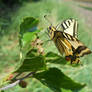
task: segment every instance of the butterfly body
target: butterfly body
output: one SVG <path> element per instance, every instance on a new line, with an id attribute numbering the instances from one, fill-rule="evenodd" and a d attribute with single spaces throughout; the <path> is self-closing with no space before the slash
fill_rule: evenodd
<path id="1" fill-rule="evenodd" d="M 61 25 L 61 27 L 64 29 L 60 30 L 59 30 L 55 27 L 51 25 L 50 27 L 49 25 L 48 32 L 50 37 L 54 42 L 57 48 L 61 55 L 62 53 L 62 55 L 65 54 L 66 61 L 67 60 L 72 62 L 70 63 L 79 63 L 80 60 L 78 59 L 83 56 L 91 53 L 91 50 L 88 48 L 81 42 L 77 39 L 77 22 L 74 21 L 76 20 L 71 20 L 70 18 L 71 22 L 69 22 L 69 18 L 68 20 L 63 22 Z M 68 33 L 69 30 L 70 30 L 71 31 L 71 30 L 74 32 L 70 32 Z M 74 28 L 67 29 L 70 27 L 70 26 Z M 68 30 L 68 31 L 66 32 L 65 28 L 66 29 Z M 74 23 L 70 23 L 72 22 L 76 22 Z M 66 24 L 63 24 L 64 23 Z"/>

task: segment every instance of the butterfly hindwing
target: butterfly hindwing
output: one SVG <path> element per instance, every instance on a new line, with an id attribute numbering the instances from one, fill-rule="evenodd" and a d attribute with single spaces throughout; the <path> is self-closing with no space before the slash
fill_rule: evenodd
<path id="1" fill-rule="evenodd" d="M 91 53 L 91 50 L 88 48 L 81 42 L 76 38 L 68 34 L 63 32 L 63 34 L 65 38 L 66 40 L 67 38 L 67 40 L 71 45 L 73 54 L 72 52 L 72 58 L 76 58 L 76 59 L 83 56 Z M 66 36 L 65 37 L 65 35 L 66 35 Z"/>
<path id="2" fill-rule="evenodd" d="M 73 53 L 75 54 L 79 54 L 80 57 L 83 56 L 88 53 L 88 54 L 91 53 L 90 49 L 88 48 L 81 42 L 76 38 L 68 34 L 64 33 L 63 34 L 64 36 L 67 35 L 67 37 L 65 37 L 70 43 L 74 49 L 75 49 Z M 70 40 L 70 38 L 71 38 L 71 39 Z"/>

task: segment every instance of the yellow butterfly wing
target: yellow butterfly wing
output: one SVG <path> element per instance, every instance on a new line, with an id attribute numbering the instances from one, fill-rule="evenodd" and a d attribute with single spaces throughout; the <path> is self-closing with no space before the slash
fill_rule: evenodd
<path id="1" fill-rule="evenodd" d="M 72 48 L 70 42 L 69 44 L 69 40 L 68 42 L 66 38 L 65 39 L 62 32 L 56 31 L 55 34 L 55 36 L 53 40 L 60 53 L 63 54 L 65 53 L 66 57 L 68 55 L 72 55 L 73 51 L 72 53 Z"/>
<path id="2" fill-rule="evenodd" d="M 79 57 L 86 55 L 91 53 L 91 50 L 88 48 L 81 42 L 76 38 L 68 34 L 64 33 L 63 34 L 72 46 L 74 50 L 73 54 L 74 52 L 74 54 L 78 54 Z M 65 36 L 66 34 L 67 36 L 68 37 Z"/>
<path id="3" fill-rule="evenodd" d="M 79 57 L 82 57 L 83 56 L 91 53 L 91 50 L 88 48 L 76 38 L 66 33 L 60 31 L 56 31 L 55 34 L 54 39 L 53 40 L 60 53 L 63 54 L 65 53 L 65 56 L 72 62 L 70 63 L 74 62 L 77 63 L 75 62 L 79 62 Z"/>
<path id="4" fill-rule="evenodd" d="M 78 25 L 76 20 L 71 18 L 66 20 L 65 20 L 56 27 L 57 31 L 58 30 L 63 30 L 61 31 L 67 33 L 76 38 L 78 37 Z M 60 28 L 61 29 L 59 29 L 59 28 Z"/>

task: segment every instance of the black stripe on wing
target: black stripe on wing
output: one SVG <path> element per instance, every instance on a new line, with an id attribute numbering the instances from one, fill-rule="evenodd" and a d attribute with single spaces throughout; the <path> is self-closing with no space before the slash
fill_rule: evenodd
<path id="1" fill-rule="evenodd" d="M 78 54 L 79 57 L 81 57 L 88 54 L 92 53 L 91 50 L 90 50 L 85 46 L 78 46 L 76 50 L 75 50 L 73 54 L 76 55 L 74 54 Z"/>
<path id="2" fill-rule="evenodd" d="M 69 28 L 70 24 L 71 26 L 72 19 L 67 19 L 69 20 L 64 20 L 61 24 L 61 25 L 64 31 L 65 30 L 68 28 Z"/>

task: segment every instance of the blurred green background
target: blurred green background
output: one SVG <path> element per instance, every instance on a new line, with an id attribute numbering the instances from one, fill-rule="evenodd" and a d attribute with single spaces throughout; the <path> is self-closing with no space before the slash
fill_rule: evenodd
<path id="1" fill-rule="evenodd" d="M 53 25 L 56 25 L 65 19 L 71 18 L 75 18 L 78 22 L 79 26 L 78 31 L 78 36 L 81 41 L 92 50 L 92 45 L 91 47 L 92 41 L 92 20 L 91 22 L 92 16 L 92 4 L 91 0 L 85 0 L 85 3 L 84 0 L 77 0 L 79 1 L 73 0 L 75 1 L 69 0 L 1 0 L 0 3 L 0 80 L 2 80 L 2 78 L 11 72 L 15 67 L 18 63 L 19 57 L 18 35 L 19 30 L 19 26 L 23 20 L 23 18 L 31 16 L 36 18 L 40 20 L 39 27 L 45 31 L 49 24 L 47 22 L 44 18 L 44 15 L 49 15 L 50 20 L 51 20 Z M 81 83 L 86 83 L 87 85 L 85 88 L 78 92 L 92 92 L 92 64 L 91 60 L 92 55 L 89 55 L 82 58 L 81 59 L 81 60 L 84 65 L 79 67 L 65 66 L 66 67 L 61 70 L 67 75 L 76 81 L 80 82 Z M 52 92 L 52 90 L 51 90 L 42 84 L 37 80 L 35 79 L 30 79 L 32 80 L 28 80 L 28 87 L 24 89 L 20 88 L 18 85 L 12 88 L 5 91 L 6 92 Z M 67 90 L 65 90 L 61 92 L 67 92 Z"/>

